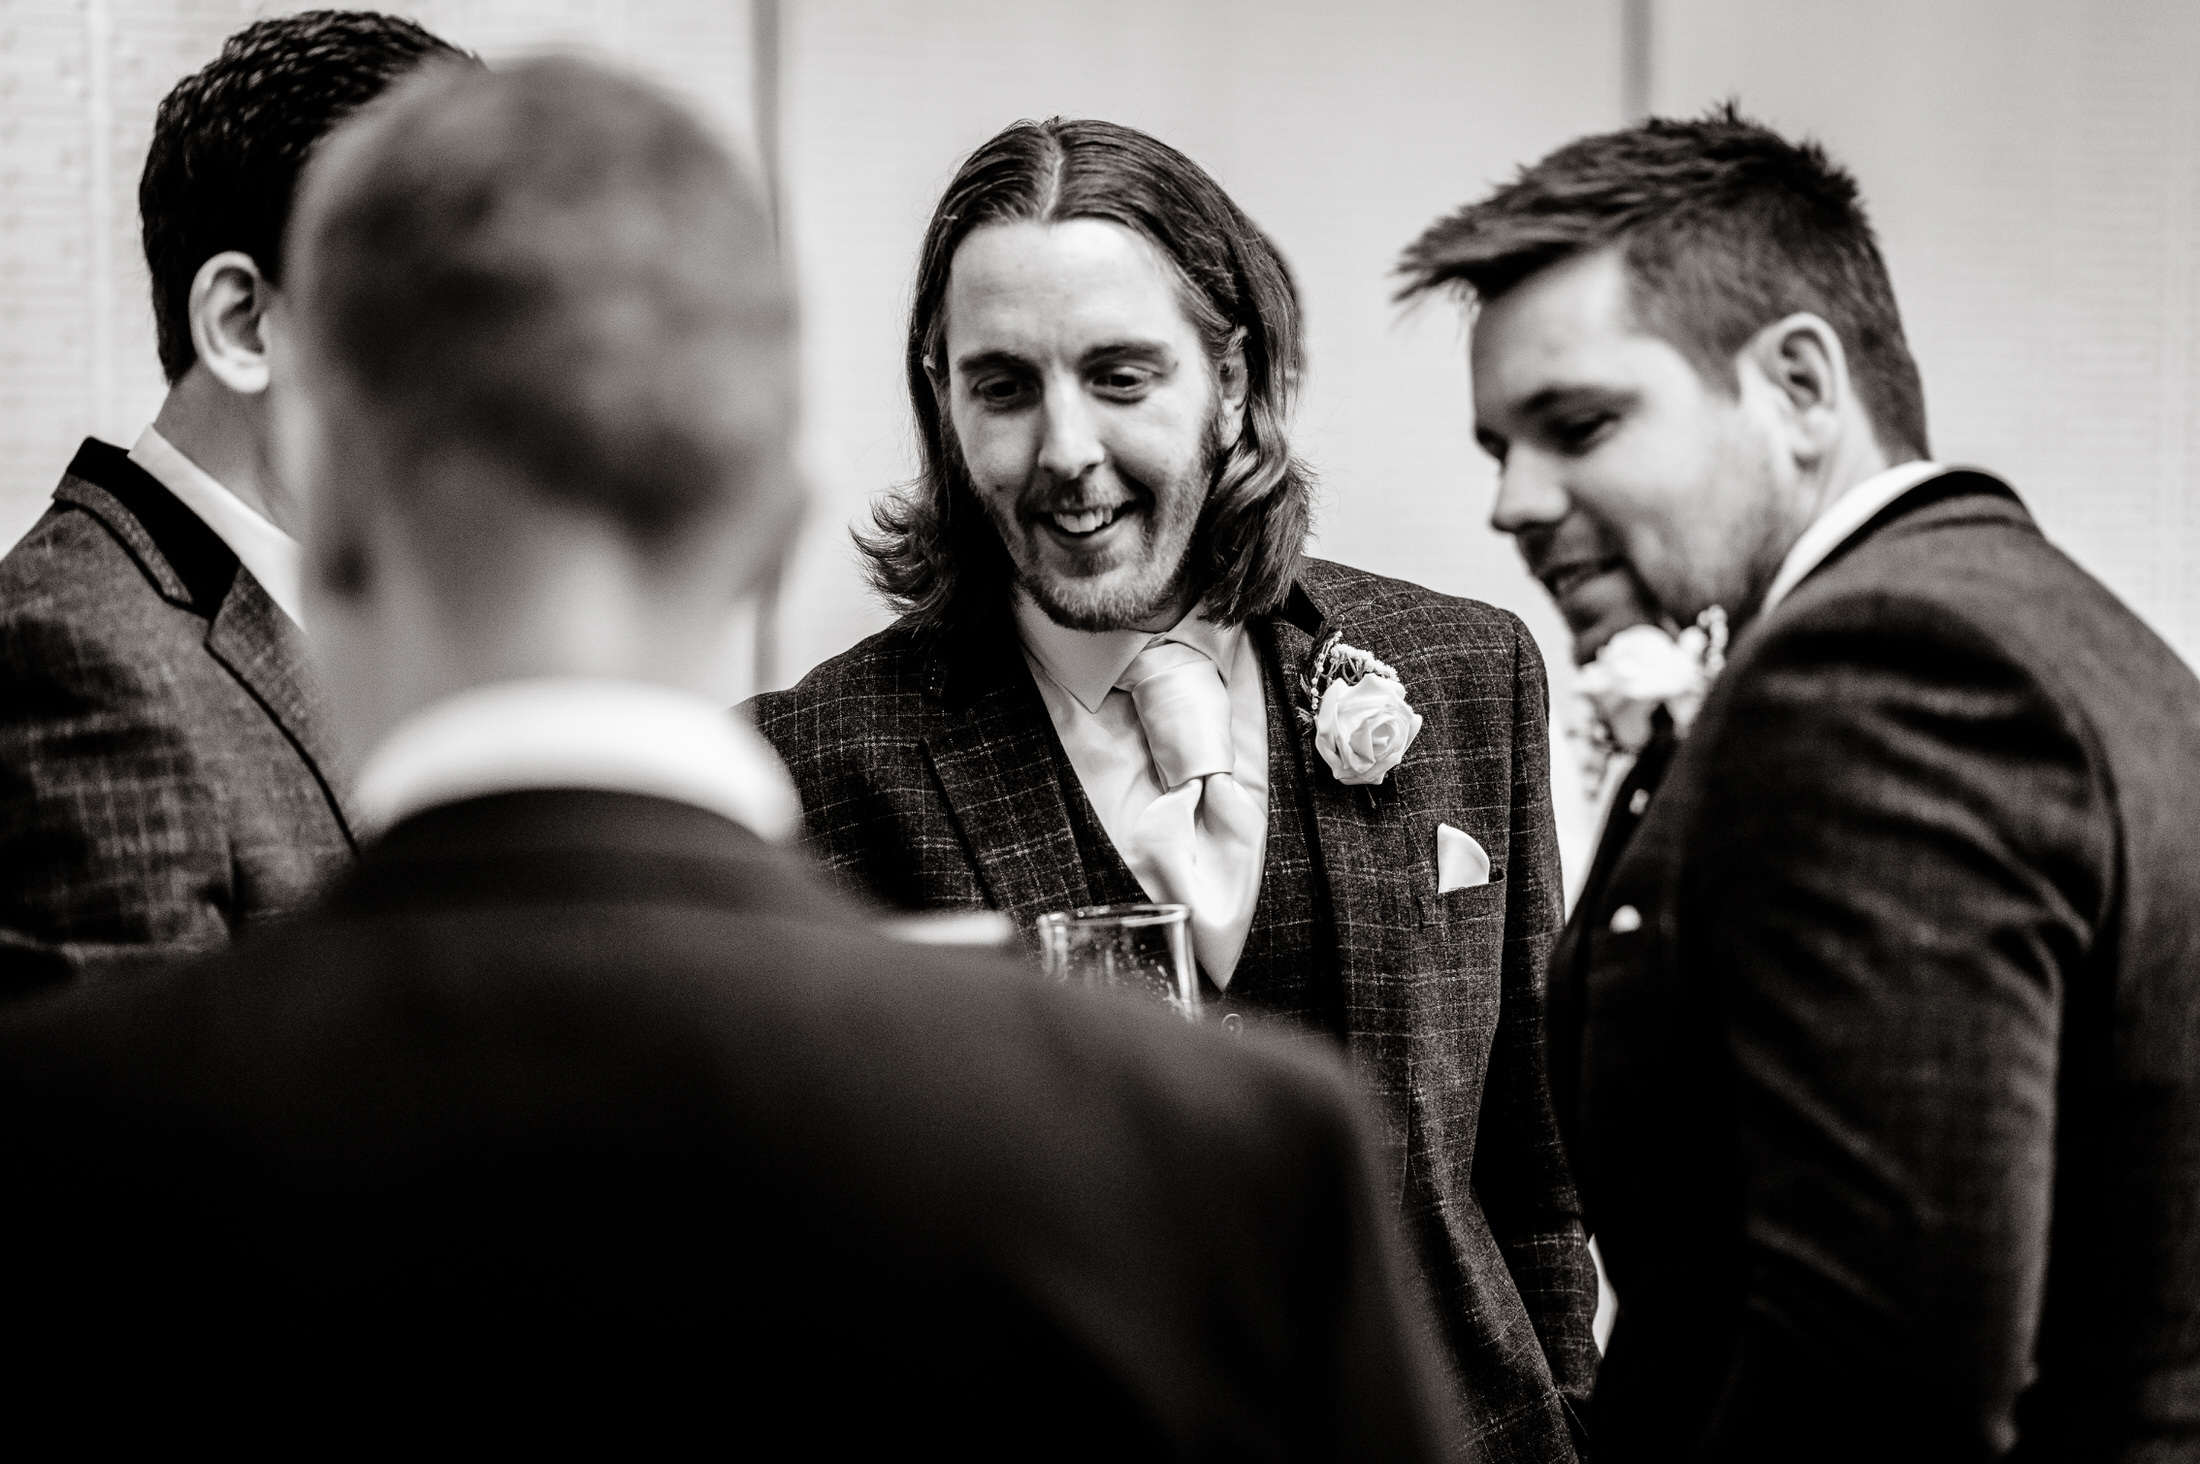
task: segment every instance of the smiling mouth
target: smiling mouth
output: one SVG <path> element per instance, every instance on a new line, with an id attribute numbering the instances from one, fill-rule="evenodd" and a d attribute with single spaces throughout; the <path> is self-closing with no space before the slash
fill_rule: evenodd
<path id="1" fill-rule="evenodd" d="M 1574 591 L 1593 580 L 1624 567 L 1624 561 L 1616 556 L 1597 559 L 1578 561 L 1544 571 L 1538 577 L 1555 600 L 1563 600 Z"/>
<path id="2" fill-rule="evenodd" d="M 1094 535 L 1117 521 L 1132 506 L 1128 501 L 1111 506 L 1049 511 L 1038 516 L 1068 538 L 1085 538 Z"/>

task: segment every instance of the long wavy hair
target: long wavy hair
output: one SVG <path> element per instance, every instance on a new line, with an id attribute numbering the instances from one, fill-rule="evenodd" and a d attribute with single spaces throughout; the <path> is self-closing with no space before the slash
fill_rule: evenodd
<path id="1" fill-rule="evenodd" d="M 1216 443 L 1214 477 L 1191 547 L 1195 575 L 1213 619 L 1228 625 L 1278 608 L 1290 592 L 1310 524 L 1312 475 L 1289 451 L 1286 427 L 1303 360 L 1298 301 L 1287 266 L 1272 244 L 1199 165 L 1150 135 L 1105 121 L 1057 119 L 1015 122 L 975 151 L 958 171 L 931 219 L 922 247 L 907 339 L 905 371 L 922 454 L 918 479 L 873 505 L 874 531 L 855 533 L 876 590 L 919 628 L 938 629 L 999 601 L 1013 580 L 1013 564 L 977 497 L 933 382 L 944 377 L 944 307 L 954 253 L 974 228 L 997 223 L 1102 219 L 1128 228 L 1151 242 L 1176 271 L 1183 307 L 1216 370 L 1234 346 L 1241 350 L 1248 388 L 1242 427 L 1235 442 Z"/>

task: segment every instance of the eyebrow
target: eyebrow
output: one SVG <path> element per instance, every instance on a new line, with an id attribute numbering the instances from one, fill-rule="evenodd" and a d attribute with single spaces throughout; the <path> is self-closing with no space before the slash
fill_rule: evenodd
<path id="1" fill-rule="evenodd" d="M 1104 343 L 1089 349 L 1080 357 L 1079 365 L 1086 368 L 1112 361 L 1129 360 L 1143 361 L 1173 369 L 1176 359 L 1174 351 L 1166 343 L 1144 340 L 1124 340 Z M 1009 350 L 994 349 L 976 351 L 957 358 L 953 365 L 965 374 L 990 369 L 1030 370 L 1033 365 L 1028 359 Z"/>
<path id="2" fill-rule="evenodd" d="M 1602 404 L 1631 401 L 1639 394 L 1631 388 L 1576 383 L 1544 386 L 1512 408 L 1514 414 L 1527 418 L 1539 417 L 1568 406 L 1591 402 Z"/>

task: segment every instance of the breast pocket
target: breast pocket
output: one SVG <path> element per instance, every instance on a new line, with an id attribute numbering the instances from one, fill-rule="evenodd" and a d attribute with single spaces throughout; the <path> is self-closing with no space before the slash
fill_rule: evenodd
<path id="1" fill-rule="evenodd" d="M 1492 868 L 1488 883 L 1440 892 L 1431 887 L 1424 890 L 1421 899 L 1423 924 L 1464 925 L 1494 921 L 1501 925 L 1505 910 L 1507 886 L 1503 869 Z"/>

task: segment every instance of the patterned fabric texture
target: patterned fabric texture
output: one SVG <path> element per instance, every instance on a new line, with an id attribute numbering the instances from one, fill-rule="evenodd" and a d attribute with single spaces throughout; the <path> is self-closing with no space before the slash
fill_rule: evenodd
<path id="1" fill-rule="evenodd" d="M 214 534 L 119 449 L 88 439 L 56 492 L 54 505 L 0 563 L 0 998 L 70 980 L 95 979 L 147 959 L 220 945 L 238 930 L 299 909 L 329 874 L 349 863 L 352 850 L 319 698 L 307 677 L 302 634 Z"/>
<path id="2" fill-rule="evenodd" d="M 1535 644 L 1510 613 L 1311 559 L 1299 583 L 1326 627 L 1398 668 L 1425 729 L 1387 784 L 1371 791 L 1340 786 L 1304 738 L 1295 738 L 1296 775 L 1273 778 L 1271 819 L 1309 813 L 1338 946 L 1347 1052 L 1381 1122 L 1394 1192 L 1436 1302 L 1437 1341 L 1464 1401 L 1457 1437 L 1464 1455 L 1498 1461 L 1554 1461 L 1576 1456 L 1575 1405 L 1585 1400 L 1594 1374 L 1594 1276 L 1556 1131 L 1543 1070 L 1544 960 L 1562 908 L 1548 785 L 1547 690 Z M 789 766 L 803 799 L 807 838 L 815 855 L 852 887 L 897 907 L 1002 909 L 1027 933 L 1040 912 L 1094 903 L 1059 769 L 1066 764 L 1004 608 L 986 622 L 930 640 L 899 624 L 820 667 L 793 689 L 756 698 L 746 708 Z M 1465 829 L 1491 854 L 1489 884 L 1438 894 L 1436 825 Z M 1313 648 L 1312 629 L 1279 617 L 1256 623 L 1270 675 L 1295 673 Z M 1294 788 L 1311 810 L 1282 808 Z"/>

